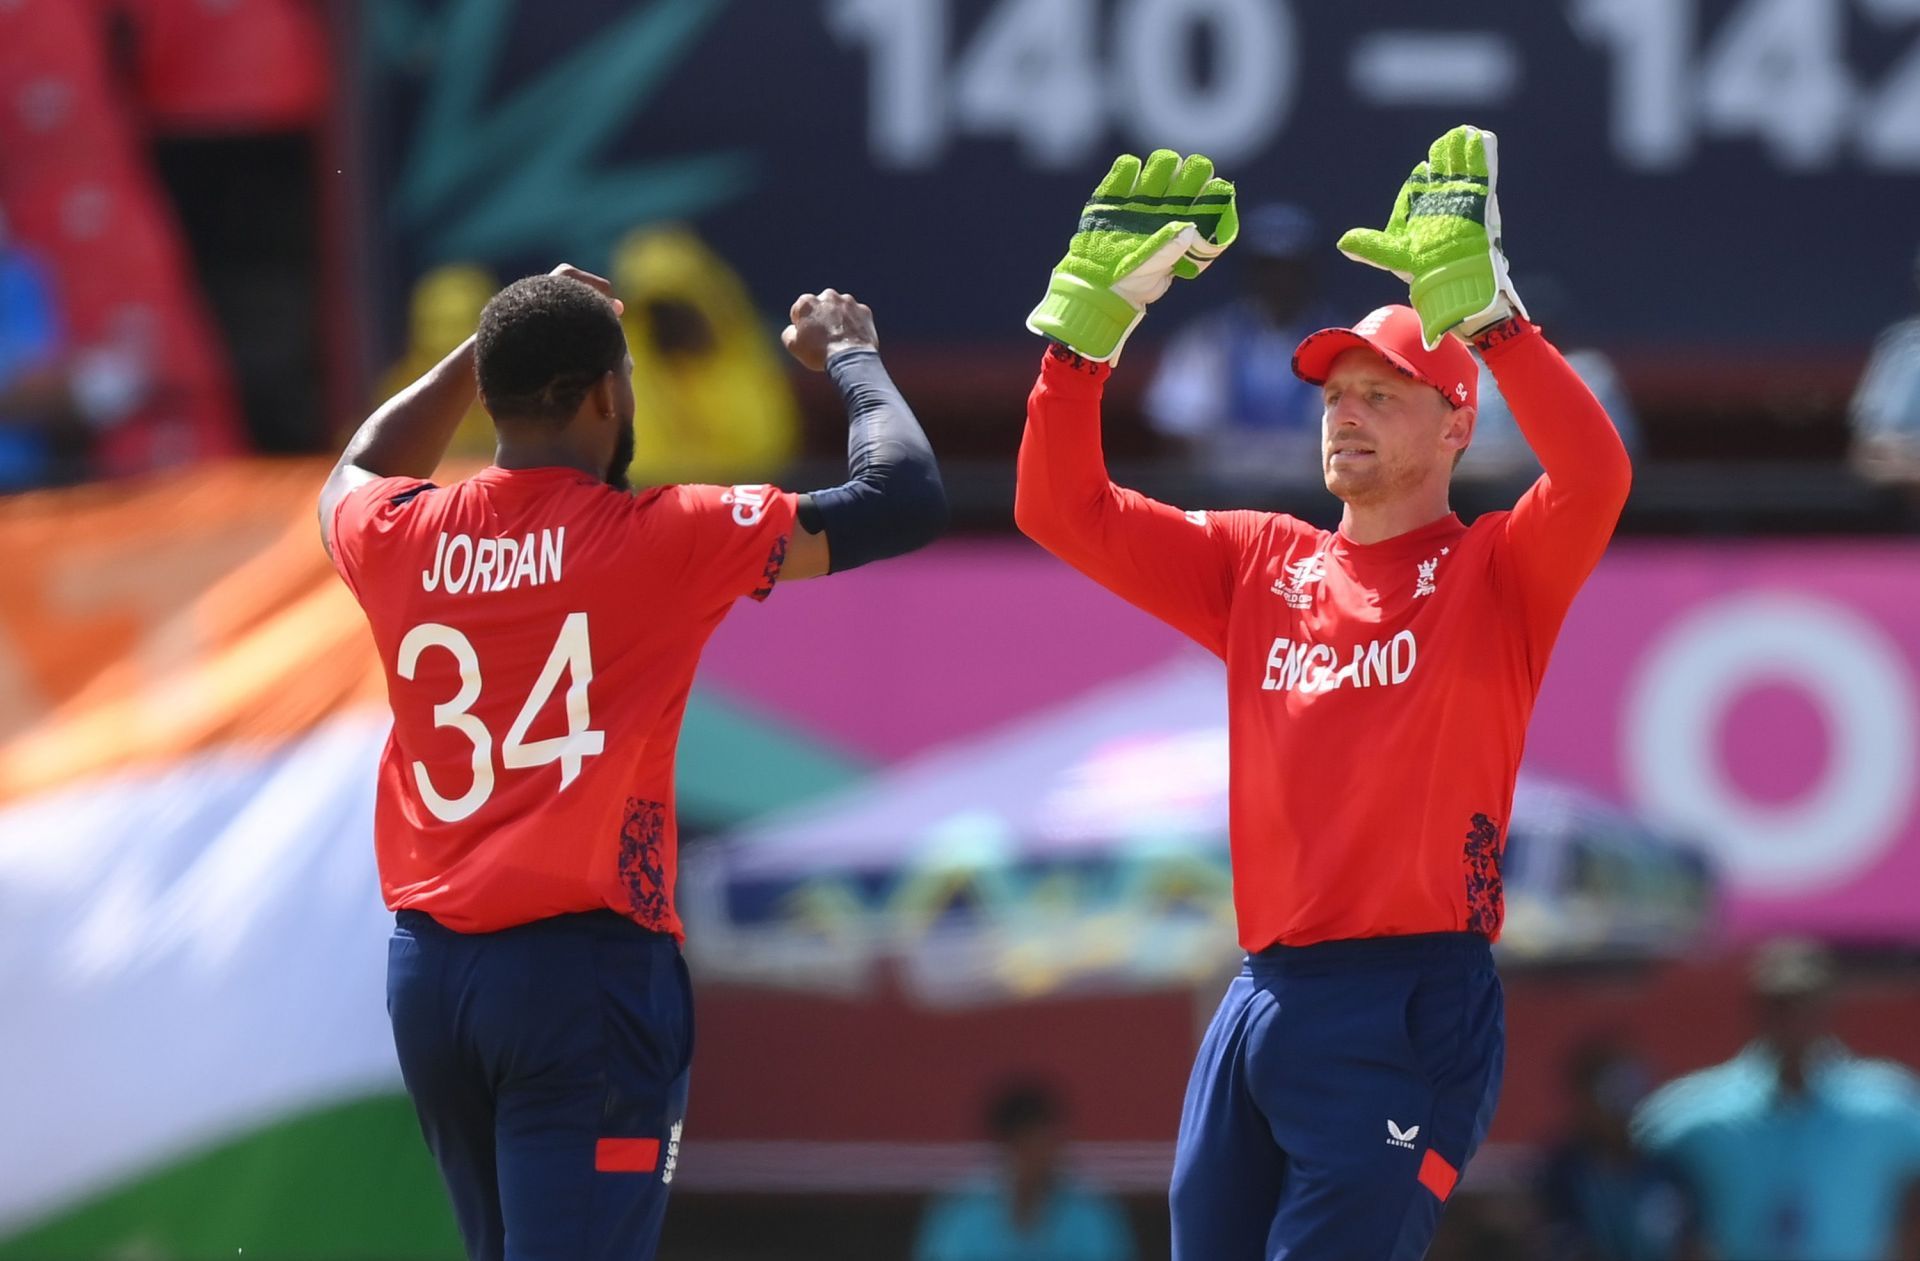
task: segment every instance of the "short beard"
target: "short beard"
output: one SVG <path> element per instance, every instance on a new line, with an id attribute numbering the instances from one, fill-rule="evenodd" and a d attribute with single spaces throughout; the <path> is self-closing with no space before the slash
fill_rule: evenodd
<path id="1" fill-rule="evenodd" d="M 1416 488 L 1422 479 L 1407 469 L 1381 467 L 1369 478 L 1341 482 L 1323 469 L 1326 489 L 1343 503 L 1362 508 L 1392 501 Z"/>
<path id="2" fill-rule="evenodd" d="M 1419 470 L 1402 465 L 1397 468 L 1381 468 L 1370 478 L 1338 485 L 1332 478 L 1327 478 L 1327 493 L 1345 505 L 1359 509 L 1370 509 L 1415 493 L 1425 481 Z"/>
<path id="3" fill-rule="evenodd" d="M 1323 471 L 1323 480 L 1328 492 L 1344 503 L 1352 503 L 1356 497 L 1362 506 L 1379 495 L 1382 479 L 1377 476 L 1361 485 L 1356 486 L 1351 481 L 1342 479 L 1328 471 Z"/>
<path id="4" fill-rule="evenodd" d="M 606 483 L 613 488 L 623 491 L 631 491 L 632 487 L 629 477 L 629 468 L 633 461 L 636 450 L 636 441 L 632 422 L 628 421 L 619 428 L 616 439 L 616 445 L 605 476 Z"/>

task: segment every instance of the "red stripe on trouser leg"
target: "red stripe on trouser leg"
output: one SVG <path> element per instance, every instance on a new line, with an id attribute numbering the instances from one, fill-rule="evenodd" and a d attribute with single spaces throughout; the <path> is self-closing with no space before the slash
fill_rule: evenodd
<path id="1" fill-rule="evenodd" d="M 616 1138 L 598 1139 L 595 1151 L 595 1169 L 599 1172 L 624 1173 L 652 1173 L 658 1166 L 660 1143 L 658 1139 Z"/>
<path id="2" fill-rule="evenodd" d="M 1424 1154 L 1417 1179 L 1442 1202 L 1447 1200 L 1458 1179 L 1458 1171 L 1445 1159 L 1429 1147 Z"/>

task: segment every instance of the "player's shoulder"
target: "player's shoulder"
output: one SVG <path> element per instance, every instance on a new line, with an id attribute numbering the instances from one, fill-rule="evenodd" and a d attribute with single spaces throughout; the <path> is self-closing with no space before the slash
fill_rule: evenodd
<path id="1" fill-rule="evenodd" d="M 353 487 L 344 498 L 376 510 L 409 507 L 425 496 L 443 493 L 447 488 L 427 479 L 402 476 L 373 477 Z"/>
<path id="2" fill-rule="evenodd" d="M 1268 585 L 1276 566 L 1300 563 L 1326 550 L 1329 534 L 1315 526 L 1284 513 L 1255 510 L 1232 510 L 1203 513 L 1204 522 L 1239 584 Z"/>
<path id="3" fill-rule="evenodd" d="M 1334 537 L 1333 532 L 1287 513 L 1263 511 L 1245 511 L 1245 527 L 1250 540 L 1299 551 L 1317 552 L 1329 545 Z"/>
<path id="4" fill-rule="evenodd" d="M 1462 530 L 1456 546 L 1464 552 L 1497 550 L 1508 538 L 1508 526 L 1514 511 L 1508 507 L 1485 512 L 1479 515 Z"/>
<path id="5" fill-rule="evenodd" d="M 339 497 L 332 510 L 332 534 L 336 546 L 407 534 L 414 520 L 445 505 L 446 488 L 426 479 L 411 477 L 373 477 L 353 486 Z"/>
<path id="6" fill-rule="evenodd" d="M 1217 534 L 1247 541 L 1303 538 L 1318 539 L 1327 535 L 1327 531 L 1286 513 L 1248 509 L 1212 510 L 1187 510 L 1187 518 Z"/>

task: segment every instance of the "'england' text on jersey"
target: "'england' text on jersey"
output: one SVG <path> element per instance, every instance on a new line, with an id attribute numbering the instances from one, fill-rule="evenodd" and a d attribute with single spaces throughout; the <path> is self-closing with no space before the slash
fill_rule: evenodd
<path id="1" fill-rule="evenodd" d="M 509 536 L 475 538 L 465 534 L 439 533 L 433 565 L 421 573 L 424 591 L 432 592 L 442 587 L 450 594 L 490 592 L 557 582 L 561 576 L 565 526 L 528 533 L 517 539 Z"/>
<path id="2" fill-rule="evenodd" d="M 1375 640 L 1353 646 L 1350 659 L 1343 664 L 1337 651 L 1329 645 L 1275 638 L 1269 653 L 1262 690 L 1297 691 L 1312 693 L 1334 690 L 1342 686 L 1363 687 L 1393 685 L 1405 682 L 1414 669 L 1417 658 L 1417 643 L 1411 630 L 1403 630 L 1386 640 Z"/>

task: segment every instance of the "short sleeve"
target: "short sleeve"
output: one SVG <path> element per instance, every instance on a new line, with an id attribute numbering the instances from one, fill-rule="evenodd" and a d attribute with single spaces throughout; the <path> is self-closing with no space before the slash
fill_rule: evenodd
<path id="1" fill-rule="evenodd" d="M 693 599 L 724 604 L 744 595 L 764 601 L 778 581 L 797 516 L 797 495 L 769 485 L 678 485 L 670 487 L 658 502 L 661 512 L 660 526 L 669 545 L 682 558 L 681 581 Z"/>
<path id="2" fill-rule="evenodd" d="M 358 596 L 360 591 L 356 577 L 367 554 L 380 538 L 399 527 L 409 506 L 423 494 L 438 489 L 433 483 L 418 478 L 386 477 L 372 480 L 353 489 L 335 504 L 331 528 L 332 561 L 347 585 Z"/>

